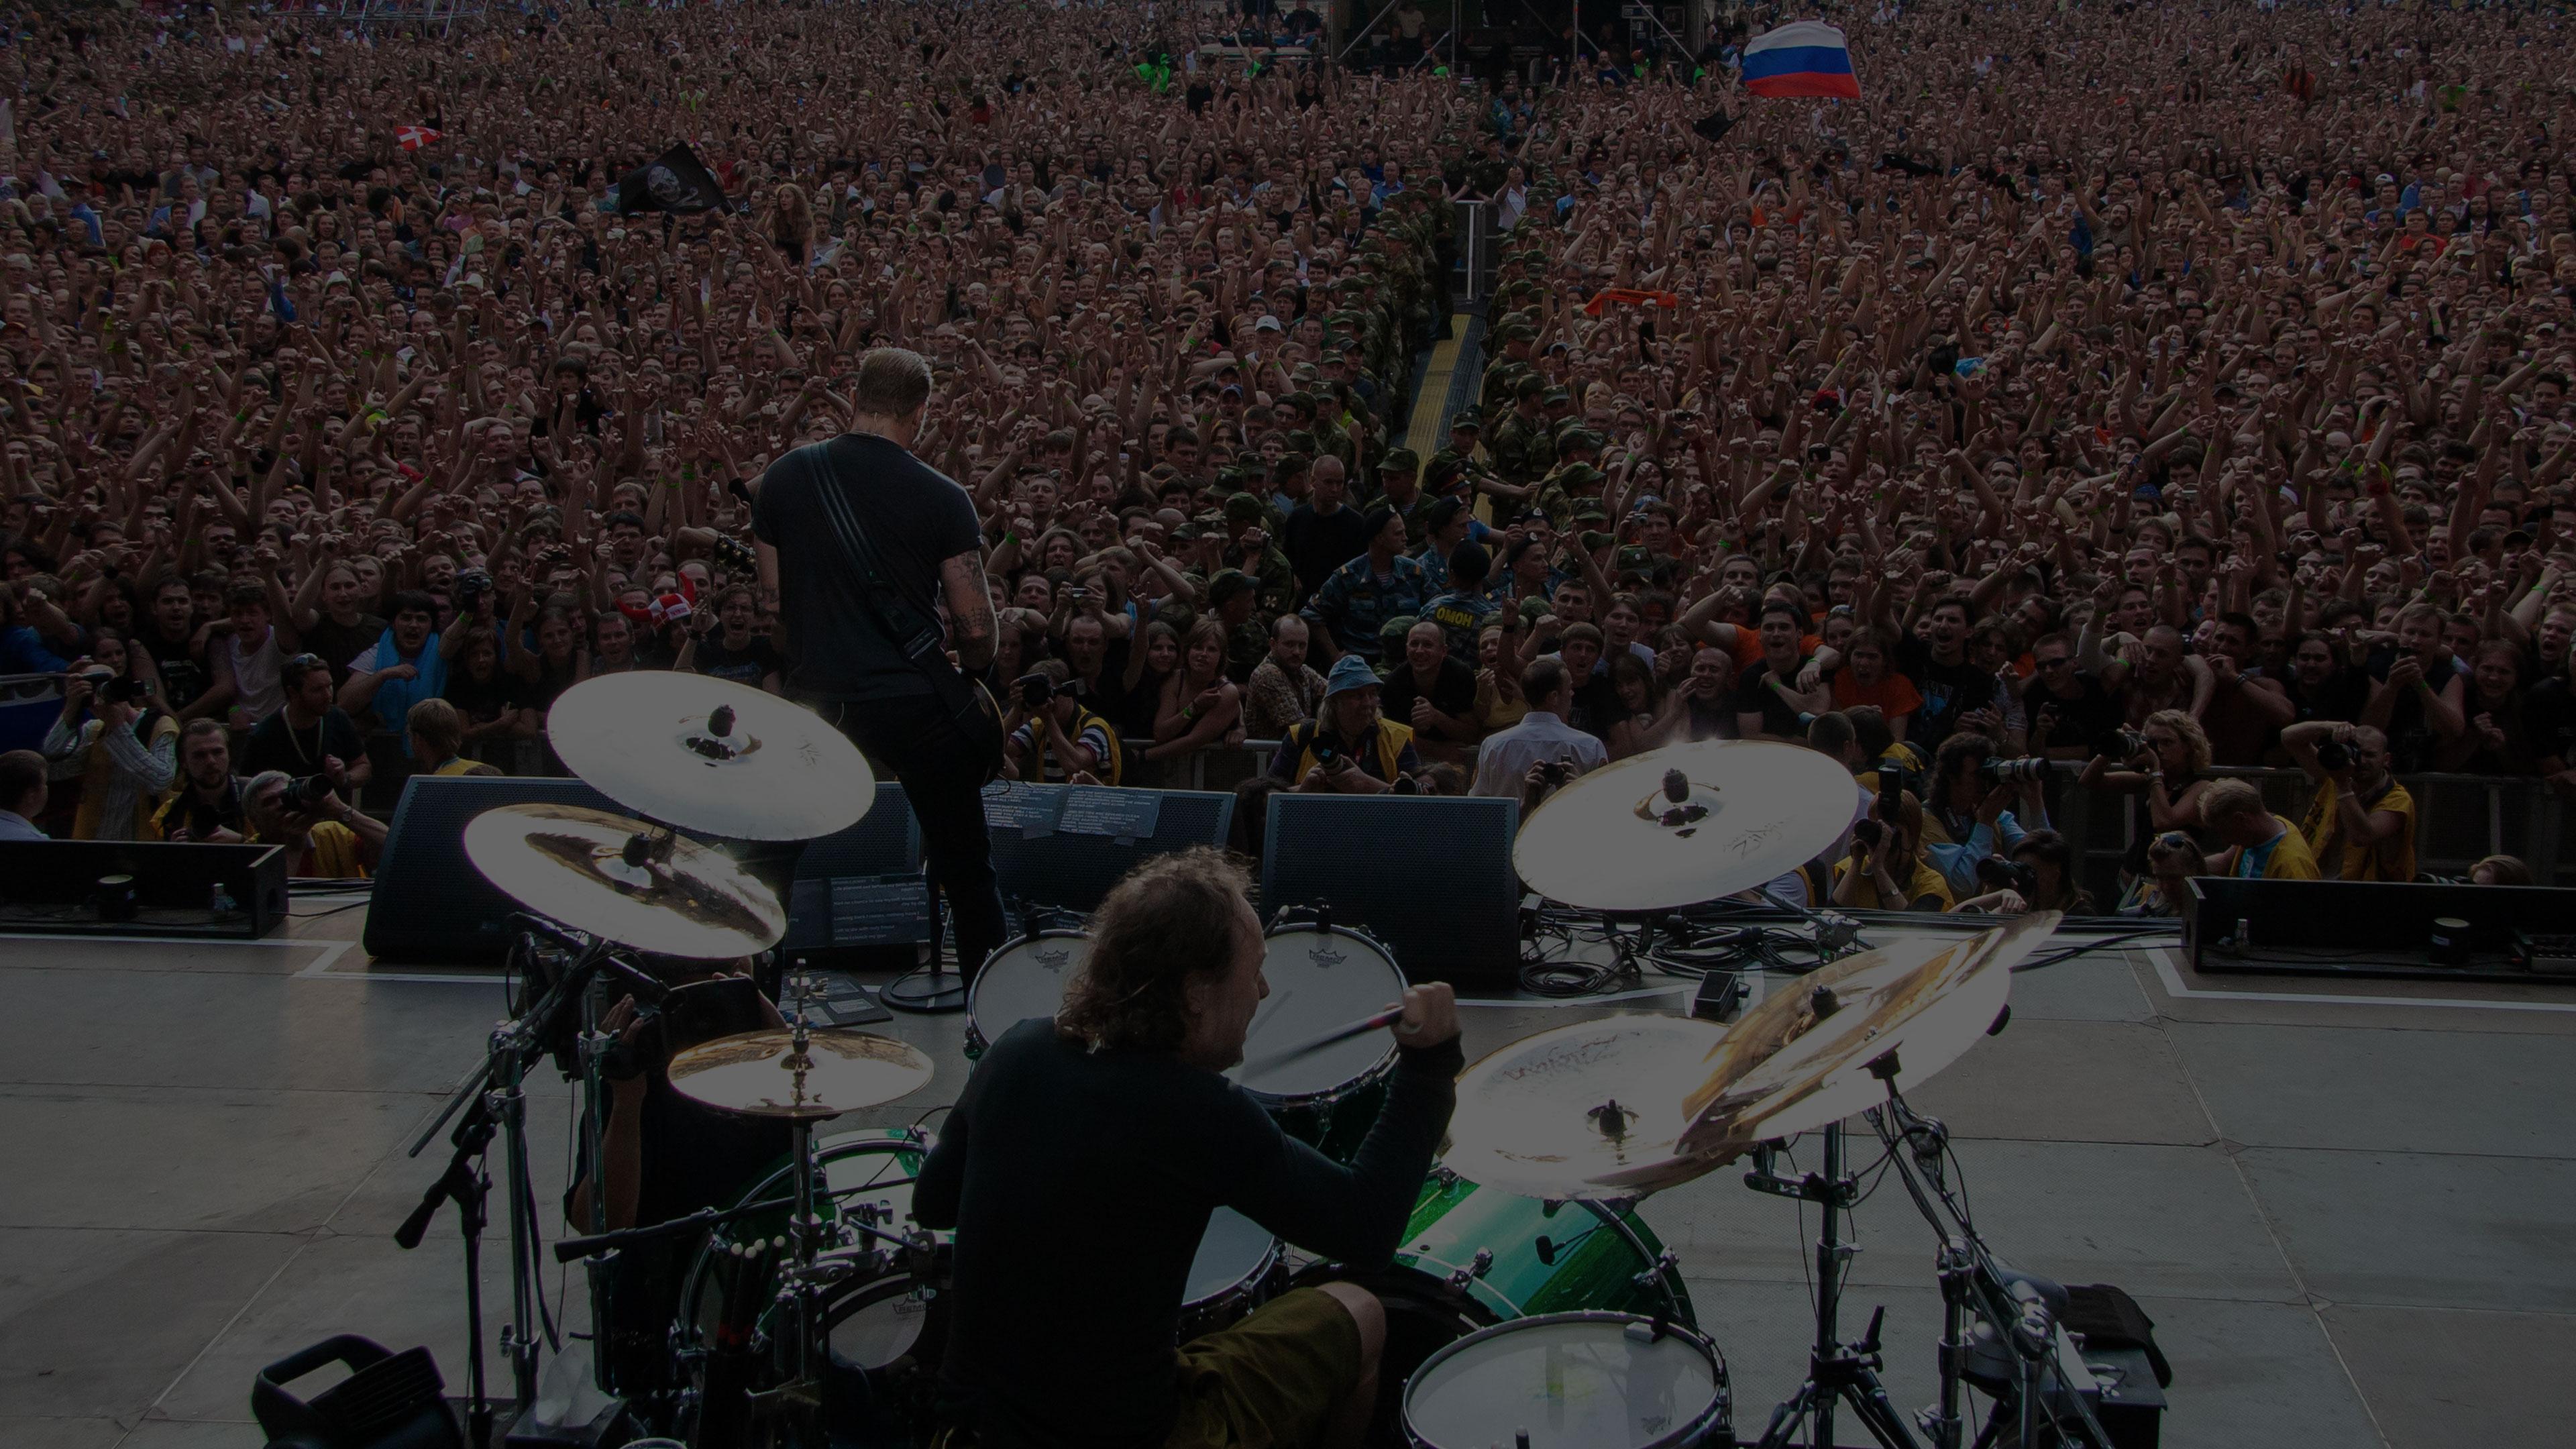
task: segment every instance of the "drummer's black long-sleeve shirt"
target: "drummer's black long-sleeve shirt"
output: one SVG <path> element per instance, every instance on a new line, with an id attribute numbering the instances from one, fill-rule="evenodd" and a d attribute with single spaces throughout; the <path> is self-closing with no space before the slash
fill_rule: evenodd
<path id="1" fill-rule="evenodd" d="M 1215 1206 L 1229 1206 L 1295 1246 L 1357 1266 L 1381 1267 L 1393 1257 L 1450 1116 L 1463 1055 L 1456 1042 L 1401 1054 L 1386 1101 L 1353 1166 L 1343 1167 L 1283 1133 L 1252 1099 L 1222 1076 L 1166 1058 L 1087 1050 L 1038 1018 L 1009 1029 L 980 1062 L 919 1173 L 912 1206 L 920 1224 L 956 1230 L 955 1275 L 944 1375 L 989 1449 L 1082 1449 L 1161 1444 L 1176 1414 L 1174 1347 L 1189 1268 Z"/>

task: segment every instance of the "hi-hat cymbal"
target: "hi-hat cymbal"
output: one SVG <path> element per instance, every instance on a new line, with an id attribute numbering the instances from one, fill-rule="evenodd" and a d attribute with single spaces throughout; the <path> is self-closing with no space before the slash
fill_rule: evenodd
<path id="1" fill-rule="evenodd" d="M 634 948 L 686 959 L 727 960 L 764 950 L 785 935 L 785 914 L 774 893 L 729 858 L 696 843 L 661 832 L 645 822 L 577 806 L 537 802 L 497 807 L 473 818 L 462 837 L 467 856 L 488 881 L 532 911 L 579 931 Z"/>
<path id="2" fill-rule="evenodd" d="M 714 1039 L 679 1053 L 668 1063 L 667 1076 L 675 1090 L 709 1107 L 728 1112 L 769 1118 L 817 1120 L 894 1100 L 927 1085 L 934 1071 L 932 1061 L 918 1049 L 892 1037 L 845 1029 L 812 1029 L 801 1057 L 797 1051 L 794 1029 L 772 1029 Z"/>
<path id="3" fill-rule="evenodd" d="M 829 835 L 858 821 L 874 801 L 873 775 L 857 747 L 812 711 L 752 687 L 706 676 L 655 670 L 598 676 L 566 690 L 548 711 L 548 736 L 557 753 L 576 775 L 627 809 L 679 827 L 729 839 L 804 840 Z"/>
<path id="4" fill-rule="evenodd" d="M 1758 887 L 1806 863 L 1850 826 L 1858 791 L 1850 774 L 1829 757 L 1801 746 L 1769 742 L 1703 742 L 1650 751 L 1581 776 L 1543 802 L 1522 825 L 1514 847 L 1514 866 L 1529 888 L 1556 902 L 1597 910 L 1662 910 L 1697 904 Z"/>
<path id="5" fill-rule="evenodd" d="M 1870 1065 L 1895 1052 L 1895 1086 L 1904 1091 L 1955 1061 L 1991 1027 L 2005 1006 L 2011 967 L 2048 938 L 2058 916 L 2039 912 L 1970 938 L 1916 937 L 1847 958 L 1781 987 L 1729 1029 L 1675 1016 L 1626 1015 L 1560 1028 L 1512 1043 L 1471 1064 L 1461 1077 L 1444 1165 L 1482 1185 L 1550 1199 L 1631 1198 L 1687 1182 L 1738 1157 L 1756 1143 L 1819 1128 L 1884 1101 L 1886 1089 Z"/>
<path id="6" fill-rule="evenodd" d="M 1726 1033 L 1719 1024 L 1683 1017 L 1631 1012 L 1551 1030 L 1507 1044 L 1468 1066 L 1459 1078 L 1456 1106 L 1440 1162 L 1472 1182 L 1510 1192 L 1551 1199 L 1635 1197 L 1641 1190 L 1604 1183 L 1611 1174 L 1669 1164 L 1681 1156 L 1680 1138 L 1690 1124 L 1684 1106 Z"/>

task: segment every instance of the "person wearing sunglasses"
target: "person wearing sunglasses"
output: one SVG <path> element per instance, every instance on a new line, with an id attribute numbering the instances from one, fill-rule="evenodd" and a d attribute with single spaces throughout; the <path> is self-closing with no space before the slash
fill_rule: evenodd
<path id="1" fill-rule="evenodd" d="M 288 658 L 279 669 L 284 705 L 252 729 L 243 749 L 241 774 L 251 777 L 274 769 L 295 778 L 328 774 L 331 761 L 344 765 L 351 791 L 361 788 L 372 775 L 364 738 L 351 716 L 335 704 L 331 664 L 319 654 L 307 652 Z"/>

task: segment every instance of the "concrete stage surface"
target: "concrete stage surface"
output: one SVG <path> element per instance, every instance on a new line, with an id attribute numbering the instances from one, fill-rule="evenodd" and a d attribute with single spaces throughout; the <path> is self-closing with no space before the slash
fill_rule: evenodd
<path id="1" fill-rule="evenodd" d="M 2164 1443 L 2196 1447 L 2537 1446 L 2567 1443 L 2563 1376 L 2576 1355 L 2576 1124 L 2568 1111 L 2576 992 L 2195 977 L 2168 951 L 2109 952 L 2016 978 L 2011 1026 L 1916 1094 L 1916 1105 L 1953 1126 L 1981 1230 L 2005 1258 L 2067 1282 L 2121 1284 L 2145 1304 L 2176 1374 Z M 453 1393 L 466 1379 L 461 1254 L 451 1212 L 408 1254 L 390 1236 L 443 1166 L 444 1140 L 415 1160 L 402 1150 L 472 1065 L 504 1000 L 492 973 L 371 969 L 356 942 L 364 908 L 296 920 L 289 938 L 241 945 L 0 938 L 0 1445 L 13 1449 L 259 1447 L 247 1393 L 257 1367 L 336 1331 L 432 1348 Z M 1732 1168 L 1647 1201 L 1642 1214 L 1681 1255 L 1699 1312 L 1735 1375 L 1738 1432 L 1754 1434 L 1804 1370 L 1812 1212 L 1747 1190 Z M 1929 1230 L 1893 1182 L 1863 1205 L 1846 1332 L 1886 1304 L 1887 1380 L 1904 1412 L 1932 1401 L 1939 1306 Z M 838 1125 L 897 1125 L 954 1096 L 965 1075 L 961 1017 L 898 1017 L 889 1028 L 933 1053 L 940 1075 L 925 1092 Z M 571 1095 L 549 1069 L 531 1089 L 539 1203 L 559 1203 Z M 1466 1011 L 1469 1055 L 1594 1009 L 1513 1006 Z M 485 1253 L 487 1325 L 507 1318 L 497 1227 Z M 548 1267 L 579 1324 L 579 1274 Z M 1621 1009 L 1684 1009 L 1683 997 Z"/>

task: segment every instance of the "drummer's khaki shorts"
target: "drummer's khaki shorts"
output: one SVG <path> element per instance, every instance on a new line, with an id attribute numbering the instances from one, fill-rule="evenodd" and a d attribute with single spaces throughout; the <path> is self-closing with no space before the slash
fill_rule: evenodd
<path id="1" fill-rule="evenodd" d="M 1233 1326 L 1191 1341 L 1180 1348 L 1180 1410 L 1166 1449 L 1294 1449 L 1319 1444 L 1332 1412 L 1360 1385 L 1363 1368 L 1359 1330 L 1349 1311 L 1331 1296 L 1313 1289 L 1298 1289 L 1281 1296 Z"/>
<path id="2" fill-rule="evenodd" d="M 1310 1288 L 1287 1293 L 1231 1327 L 1192 1340 L 1177 1351 L 1179 1409 L 1164 1449 L 1303 1449 L 1320 1444 L 1332 1412 L 1360 1385 L 1363 1368 L 1359 1330 L 1348 1310 L 1330 1295 Z M 976 1439 L 964 1430 L 949 1429 L 933 1440 L 934 1449 L 972 1449 Z"/>

